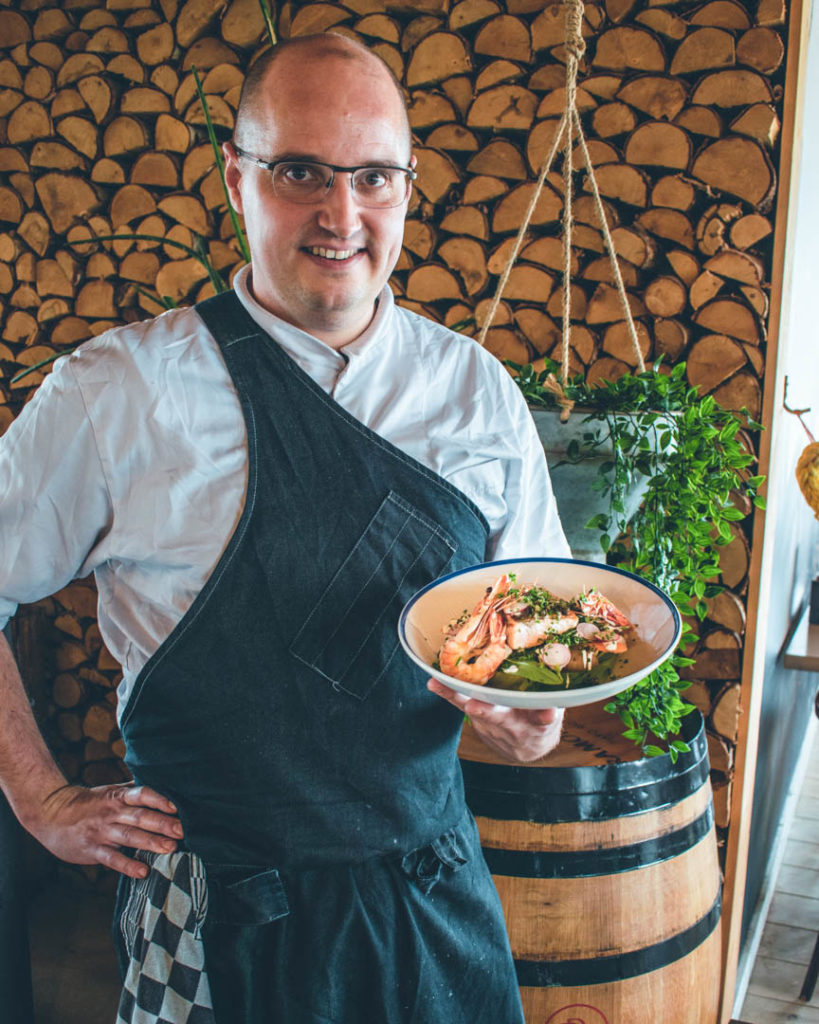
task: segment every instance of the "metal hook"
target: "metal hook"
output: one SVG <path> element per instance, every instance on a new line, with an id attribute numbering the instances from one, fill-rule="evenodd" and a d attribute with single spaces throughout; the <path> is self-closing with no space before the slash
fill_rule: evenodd
<path id="1" fill-rule="evenodd" d="M 811 411 L 811 407 L 800 409 L 793 409 L 788 406 L 787 401 L 788 378 L 786 374 L 784 381 L 784 385 L 783 406 L 786 411 L 797 416 L 799 420 L 809 437 L 811 442 L 816 441 L 812 433 L 802 418 L 803 414 L 807 413 Z"/>

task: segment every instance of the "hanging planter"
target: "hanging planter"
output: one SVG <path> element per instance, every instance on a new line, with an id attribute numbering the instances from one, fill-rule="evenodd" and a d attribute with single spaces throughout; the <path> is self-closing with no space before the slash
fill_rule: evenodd
<path id="1" fill-rule="evenodd" d="M 751 475 L 752 451 L 740 433 L 742 428 L 760 429 L 746 413 L 722 409 L 711 396 L 702 397 L 686 382 L 684 362 L 672 367 L 646 368 L 576 103 L 578 63 L 586 48 L 581 34 L 582 0 L 566 0 L 566 106 L 477 340 L 483 345 L 524 240 L 542 189 L 559 148 L 563 146 L 563 216 L 562 361 L 541 360 L 542 369 L 508 363 L 532 411 L 551 469 L 559 512 L 575 557 L 609 561 L 650 580 L 667 591 L 689 622 L 707 615 L 707 599 L 720 592 L 719 548 L 733 540 L 731 524 L 745 517 L 752 504 L 765 507 L 757 492 L 763 478 Z M 570 356 L 573 172 L 576 151 L 582 155 L 608 257 L 638 369 L 613 381 L 600 381 L 592 388 L 580 376 L 570 377 Z M 676 654 L 645 680 L 618 695 L 605 709 L 618 714 L 627 727 L 624 734 L 650 755 L 665 752 L 654 740 L 663 741 L 675 757 L 670 738 L 680 733 L 682 717 L 693 709 L 680 698 L 687 684 L 680 679 L 679 670 L 693 662 L 680 653 L 697 638 L 688 624 Z"/>

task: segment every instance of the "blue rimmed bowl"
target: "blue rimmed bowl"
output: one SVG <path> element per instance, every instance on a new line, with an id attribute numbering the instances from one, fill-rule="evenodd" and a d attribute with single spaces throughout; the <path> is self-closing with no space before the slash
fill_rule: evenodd
<path id="1" fill-rule="evenodd" d="M 560 558 L 534 558 L 483 563 L 443 576 L 424 587 L 409 600 L 402 611 L 398 627 L 400 641 L 407 655 L 428 674 L 461 694 L 495 704 L 523 708 L 574 707 L 607 699 L 639 681 L 670 657 L 679 642 L 682 627 L 680 615 L 669 596 L 650 582 L 618 568 L 591 562 Z M 450 676 L 433 667 L 444 639 L 443 629 L 466 609 L 471 612 L 485 592 L 502 573 L 515 573 L 517 584 L 537 584 L 562 599 L 569 599 L 594 586 L 635 624 L 634 641 L 615 665 L 616 675 L 609 680 L 585 687 L 549 690 L 512 690 L 468 683 Z"/>

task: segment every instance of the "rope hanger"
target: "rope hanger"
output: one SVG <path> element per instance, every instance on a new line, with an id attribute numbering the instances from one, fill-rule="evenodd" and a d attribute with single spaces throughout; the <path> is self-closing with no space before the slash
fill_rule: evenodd
<path id="1" fill-rule="evenodd" d="M 557 132 L 539 174 L 534 190 L 507 263 L 501 275 L 487 315 L 477 340 L 483 346 L 499 305 L 510 275 L 518 256 L 546 179 L 562 140 L 564 144 L 563 178 L 564 182 L 564 203 L 562 219 L 563 247 L 562 380 L 568 381 L 571 304 L 572 174 L 573 147 L 576 134 L 581 148 L 614 279 L 625 316 L 640 372 L 646 370 L 632 315 L 582 126 L 576 100 L 578 67 L 586 48 L 582 34 L 583 0 L 564 0 L 565 14 L 566 80 L 566 103 Z M 563 395 L 559 382 L 553 380 L 553 389 L 562 408 L 561 419 L 566 421 L 574 403 Z"/>

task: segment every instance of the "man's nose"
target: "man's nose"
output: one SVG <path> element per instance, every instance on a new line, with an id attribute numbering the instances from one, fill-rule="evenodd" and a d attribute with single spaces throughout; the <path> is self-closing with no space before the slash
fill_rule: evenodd
<path id="1" fill-rule="evenodd" d="M 332 186 L 328 190 L 319 207 L 318 221 L 321 226 L 338 237 L 345 238 L 352 236 L 361 226 L 360 208 L 352 188 L 351 175 L 346 172 L 336 172 Z"/>

